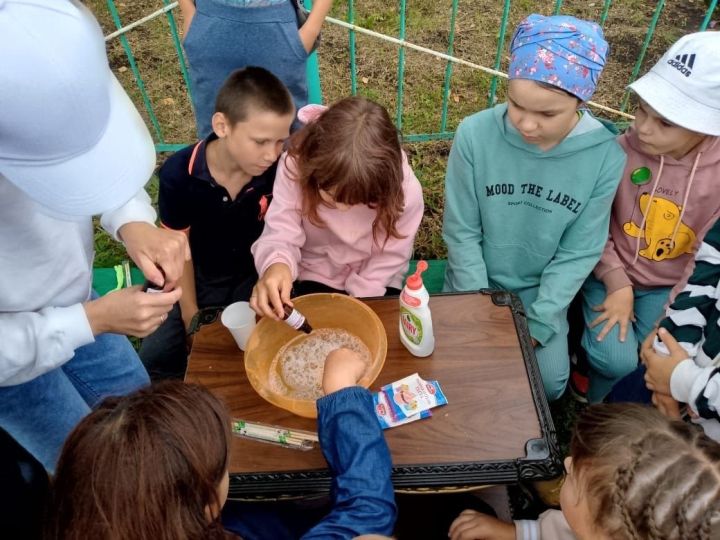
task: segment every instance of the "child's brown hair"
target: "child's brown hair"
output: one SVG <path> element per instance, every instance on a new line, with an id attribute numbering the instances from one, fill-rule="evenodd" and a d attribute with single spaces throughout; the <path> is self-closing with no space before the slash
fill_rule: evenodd
<path id="1" fill-rule="evenodd" d="M 286 116 L 294 113 L 294 106 L 291 93 L 279 78 L 269 71 L 261 67 L 248 66 L 231 73 L 225 81 L 218 92 L 215 105 L 215 111 L 224 114 L 232 126 L 239 122 L 247 121 L 251 110 L 258 112 L 272 112 L 279 116 Z"/>
<path id="2" fill-rule="evenodd" d="M 157 384 L 124 397 L 109 398 L 80 422 L 70 435 L 63 448 L 55 476 L 47 528 L 47 538 L 60 539 L 174 540 L 179 538 L 198 539 L 228 538 L 220 524 L 218 487 L 227 469 L 230 439 L 230 420 L 224 405 L 202 386 L 175 381 Z"/>
<path id="3" fill-rule="evenodd" d="M 402 152 L 398 133 L 385 108 L 374 102 L 362 97 L 350 97 L 339 101 L 323 112 L 319 119 L 310 123 L 292 136 L 289 142 L 288 154 L 295 159 L 295 179 L 300 183 L 302 194 L 302 207 L 310 222 L 317 226 L 324 226 L 317 210 L 319 205 L 324 204 L 320 191 L 325 191 L 336 202 L 349 205 L 364 204 L 376 209 L 377 215 L 373 223 L 373 235 L 375 242 L 379 244 L 380 230 L 385 234 L 385 240 L 390 237 L 403 238 L 395 227 L 404 207 Z"/>
<path id="4" fill-rule="evenodd" d="M 573 461 L 573 470 L 584 489 L 590 512 L 595 520 L 594 527 L 614 540 L 636 539 L 701 540 L 720 537 L 720 445 L 706 436 L 698 427 L 677 421 L 669 421 L 653 408 L 634 404 L 592 405 L 579 417 L 571 443 L 570 455 Z"/>

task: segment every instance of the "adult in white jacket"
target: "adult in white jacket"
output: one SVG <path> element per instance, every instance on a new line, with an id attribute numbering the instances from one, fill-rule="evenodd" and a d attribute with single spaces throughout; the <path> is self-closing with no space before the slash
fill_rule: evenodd
<path id="1" fill-rule="evenodd" d="M 0 3 L 0 55 L 4 63 L 0 75 L 0 404 L 0 426 L 35 456 L 48 470 L 52 470 L 66 435 L 94 404 L 108 395 L 126 393 L 148 383 L 147 375 L 127 338 L 116 334 L 146 335 L 157 328 L 182 292 L 174 288 L 189 252 L 184 235 L 154 227 L 156 215 L 143 188 L 156 163 L 152 140 L 138 113 L 110 71 L 100 27 L 87 9 L 78 0 L 7 0 Z M 164 285 L 166 293 L 148 294 L 135 287 L 97 298 L 91 292 L 93 248 L 92 215 L 100 214 L 102 227 L 125 244 L 129 255 L 150 279 Z"/>

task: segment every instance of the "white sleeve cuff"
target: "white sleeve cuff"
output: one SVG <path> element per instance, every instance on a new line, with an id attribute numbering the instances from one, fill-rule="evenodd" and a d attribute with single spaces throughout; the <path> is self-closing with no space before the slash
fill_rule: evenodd
<path id="1" fill-rule="evenodd" d="M 73 351 L 78 348 L 87 344 L 94 342 L 95 338 L 82 302 L 68 307 L 60 309 L 56 308 L 52 311 L 57 312 L 49 319 L 58 325 L 57 331 L 63 331 L 67 337 L 67 344 Z"/>
<path id="2" fill-rule="evenodd" d="M 0 386 L 11 386 L 27 382 L 62 365 L 73 357 L 77 348 L 95 341 L 83 304 L 78 303 L 67 307 L 57 308 L 44 308 L 38 312 L 10 314 L 3 320 L 0 329 L 4 349 L 0 353 Z"/>
<path id="3" fill-rule="evenodd" d="M 540 540 L 540 526 L 539 521 L 533 520 L 515 520 L 516 540 Z"/>
<path id="4" fill-rule="evenodd" d="M 703 369 L 696 365 L 694 361 L 690 359 L 685 359 L 676 366 L 671 375 L 670 382 L 670 386 L 672 397 L 676 400 L 682 403 L 690 403 L 692 400 L 692 389 L 696 379 L 702 374 Z"/>
<path id="5" fill-rule="evenodd" d="M 121 241 L 118 235 L 119 229 L 124 225 L 131 222 L 145 222 L 154 225 L 157 217 L 157 213 L 151 204 L 151 199 L 143 188 L 136 195 L 122 206 L 114 210 L 104 213 L 101 217 L 100 223 L 103 229 L 107 231 L 114 239 Z"/>

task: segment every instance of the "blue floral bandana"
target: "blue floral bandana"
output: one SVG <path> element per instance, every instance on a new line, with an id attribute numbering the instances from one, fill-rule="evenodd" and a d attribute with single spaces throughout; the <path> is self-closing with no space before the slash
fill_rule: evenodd
<path id="1" fill-rule="evenodd" d="M 568 16 L 555 16 L 547 17 L 533 13 L 521 22 L 515 32 L 510 47 L 511 55 L 509 73 L 509 79 L 528 79 L 547 83 L 562 89 L 576 96 L 582 101 L 587 101 L 593 94 L 607 57 L 609 46 L 603 35 L 602 29 L 595 23 Z"/>

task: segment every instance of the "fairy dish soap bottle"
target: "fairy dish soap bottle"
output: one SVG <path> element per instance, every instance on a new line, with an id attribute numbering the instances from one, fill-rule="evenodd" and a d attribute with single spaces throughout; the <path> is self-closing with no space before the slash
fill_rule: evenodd
<path id="1" fill-rule="evenodd" d="M 423 283 L 421 275 L 428 267 L 427 261 L 421 260 L 417 265 L 415 273 L 408 277 L 400 296 L 400 309 L 399 332 L 401 341 L 412 354 L 419 357 L 429 356 L 433 352 L 435 343 L 433 332 L 432 321 L 429 305 L 429 295 Z"/>

